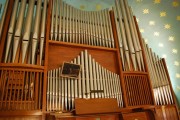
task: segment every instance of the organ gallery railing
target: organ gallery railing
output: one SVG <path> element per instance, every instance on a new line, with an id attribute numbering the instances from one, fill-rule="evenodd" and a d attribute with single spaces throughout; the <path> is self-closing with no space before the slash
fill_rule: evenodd
<path id="1" fill-rule="evenodd" d="M 1 66 L 0 71 L 0 111 L 15 110 L 38 110 L 42 109 L 42 87 L 43 71 L 41 70 L 35 70 L 31 68 L 25 70 L 20 67 L 13 67 Z"/>

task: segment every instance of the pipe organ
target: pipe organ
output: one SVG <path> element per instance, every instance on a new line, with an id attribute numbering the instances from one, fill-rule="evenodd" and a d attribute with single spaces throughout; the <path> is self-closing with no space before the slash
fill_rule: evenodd
<path id="1" fill-rule="evenodd" d="M 119 75 L 116 74 L 106 69 L 96 62 L 87 52 L 87 50 L 81 52 L 78 56 L 71 61 L 72 63 L 79 64 L 81 65 L 82 69 L 78 78 L 64 78 L 60 76 L 62 68 L 59 68 L 48 71 L 48 75 L 47 104 L 47 111 L 51 111 L 60 110 L 64 111 L 65 110 L 71 111 L 74 107 L 74 99 L 79 98 L 87 99 L 102 98 L 116 98 L 118 103 L 118 107 L 123 107 L 123 103 L 122 96 L 120 81 Z M 100 91 L 102 92 L 97 92 Z"/>
<path id="2" fill-rule="evenodd" d="M 105 47 L 114 48 L 114 41 L 111 24 L 109 13 L 108 9 L 103 10 L 99 11 L 83 11 L 73 7 L 73 6 L 67 4 L 61 0 L 55 0 L 53 3 L 52 9 L 51 24 L 51 31 L 50 40 L 60 41 L 73 43 L 84 44 L 95 46 L 100 46 Z"/>
<path id="3" fill-rule="evenodd" d="M 130 6 L 128 5 L 127 0 L 114 0 L 115 5 L 111 9 L 107 9 L 96 11 L 84 11 L 74 7 L 61 0 L 6 0 L 6 1 L 1 19 L 0 30 L 0 119 L 60 119 L 80 120 L 87 119 L 121 119 L 125 120 L 132 119 L 155 120 L 166 119 L 179 120 L 177 104 L 173 91 L 165 61 L 163 58 L 158 57 L 145 42 L 140 33 L 136 19 Z M 63 64 L 66 62 L 80 66 L 80 71 L 77 77 L 62 76 Z"/>

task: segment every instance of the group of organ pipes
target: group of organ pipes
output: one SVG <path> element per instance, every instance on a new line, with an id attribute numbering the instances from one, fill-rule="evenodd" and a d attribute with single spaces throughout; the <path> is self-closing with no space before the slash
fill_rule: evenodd
<path id="1" fill-rule="evenodd" d="M 143 41 L 143 45 L 146 55 L 148 66 L 150 77 L 152 83 L 154 95 L 156 104 L 159 105 L 163 105 L 174 104 L 173 97 L 170 89 L 170 85 L 169 83 L 167 74 L 165 69 L 166 69 L 162 58 L 158 58 L 160 57 L 154 53 L 151 48 L 150 49 L 146 43 L 145 42 L 143 38 L 142 43 Z"/>
<path id="2" fill-rule="evenodd" d="M 47 111 L 59 111 L 57 110 L 66 111 L 70 111 L 74 109 L 74 99 L 81 98 L 85 99 L 104 98 L 116 98 L 118 103 L 118 107 L 123 107 L 123 102 L 121 88 L 119 75 L 116 74 L 104 68 L 93 59 L 90 54 L 87 53 L 87 50 L 81 52 L 78 56 L 71 61 L 71 63 L 77 64 L 81 66 L 82 68 L 80 69 L 82 69 L 78 77 L 79 78 L 68 78 L 61 76 L 61 67 L 59 68 L 48 71 L 48 77 L 47 98 Z"/>
<path id="3" fill-rule="evenodd" d="M 73 43 L 84 44 L 95 46 L 101 46 L 105 47 L 114 48 L 114 40 L 113 36 L 111 23 L 108 9 L 103 10 L 99 11 L 84 11 L 77 9 L 61 0 L 54 0 L 52 9 L 51 28 L 51 33 L 50 38 L 51 40 L 67 42 Z"/>
<path id="4" fill-rule="evenodd" d="M 113 7 L 113 9 L 115 17 L 116 26 L 118 39 L 121 56 L 121 59 L 124 71 L 145 71 L 144 64 L 144 62 L 142 54 L 142 50 L 138 36 L 138 32 L 135 25 L 135 20 L 134 20 L 132 11 L 128 4 L 126 0 L 115 0 L 115 7 Z"/>
<path id="5" fill-rule="evenodd" d="M 59 111 L 67 112 L 75 110 L 75 99 L 93 99 L 116 98 L 117 100 L 118 107 L 123 108 L 127 106 L 150 105 L 154 104 L 152 98 L 154 98 L 156 105 L 170 105 L 175 104 L 171 86 L 165 64 L 164 60 L 158 57 L 148 46 L 140 35 L 135 17 L 134 18 L 132 10 L 128 5 L 127 0 L 115 0 L 115 4 L 111 9 L 107 9 L 96 11 L 84 11 L 74 7 L 61 0 L 14 0 L 13 8 L 10 18 L 4 46 L 3 57 L 1 60 L 4 64 L 30 64 L 44 66 L 46 42 L 62 44 L 82 44 L 88 48 L 80 52 L 78 56 L 70 60 L 65 61 L 73 64 L 77 64 L 81 66 L 81 70 L 77 78 L 61 76 L 62 68 L 61 64 L 58 68 L 44 70 L 23 70 L 24 68 L 13 70 L 4 68 L 0 69 L 0 85 L 3 89 L 0 89 L 0 106 L 2 108 L 8 107 L 8 111 L 12 107 L 16 105 L 20 105 L 18 109 L 41 109 L 41 105 L 42 89 L 46 89 L 46 93 L 42 94 L 46 96 L 46 112 Z M 113 72 L 104 67 L 91 56 L 88 47 L 92 46 L 96 46 L 102 49 L 113 50 L 117 49 L 120 56 L 119 61 L 122 69 L 118 68 L 121 72 Z M 1 18 L 0 31 L 0 36 L 2 39 L 2 31 L 5 20 L 6 13 L 9 0 L 6 0 Z M 50 21 L 49 34 L 49 38 L 45 38 L 46 34 L 46 25 L 48 16 Z M 43 76 L 46 71 L 47 73 L 47 87 L 43 88 Z M 154 95 L 151 94 L 150 82 L 152 85 L 152 92 Z M 13 84 L 12 80 L 18 82 Z M 126 102 L 124 97 L 128 97 Z M 47 14 L 49 9 L 50 16 Z M 50 67 L 52 63 L 48 63 Z M 21 100 L 21 104 L 17 102 Z M 32 105 L 28 105 L 29 101 Z M 133 84 L 138 84 L 137 86 Z"/>
<path id="6" fill-rule="evenodd" d="M 4 63 L 21 63 L 30 64 L 43 65 L 43 56 L 45 37 L 45 28 L 47 5 L 47 0 L 41 1 L 43 0 L 34 1 L 36 0 L 28 0 L 30 1 L 24 0 L 20 1 L 18 0 L 14 0 L 13 12 L 12 13 L 11 17 L 7 36 L 5 53 L 4 58 Z"/>

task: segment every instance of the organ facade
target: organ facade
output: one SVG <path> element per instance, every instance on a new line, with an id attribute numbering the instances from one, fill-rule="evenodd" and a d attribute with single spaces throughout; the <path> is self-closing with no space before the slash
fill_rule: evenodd
<path id="1" fill-rule="evenodd" d="M 62 120 L 66 119 L 71 120 L 95 120 L 99 119 L 104 120 L 160 120 L 179 120 L 179 115 L 176 100 L 173 91 L 165 60 L 157 55 L 145 42 L 140 33 L 136 19 L 131 9 L 126 0 L 115 0 L 115 5 L 110 9 L 106 9 L 98 11 L 82 11 L 72 6 L 61 0 L 6 0 L 0 26 L 0 104 L 0 119 L 53 119 Z M 72 68 L 67 68 L 70 76 L 62 76 L 63 63 L 73 64 L 79 66 L 78 73 Z M 76 73 L 76 77 L 72 77 L 73 69 Z"/>

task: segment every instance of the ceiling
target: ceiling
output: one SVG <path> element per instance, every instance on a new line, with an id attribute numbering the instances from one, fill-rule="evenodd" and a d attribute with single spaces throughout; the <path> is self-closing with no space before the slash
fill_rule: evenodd
<path id="1" fill-rule="evenodd" d="M 171 79 L 173 88 L 178 99 L 178 100 L 180 104 L 180 0 L 128 0 L 129 4 L 132 8 L 134 13 L 137 18 L 139 25 L 140 30 L 142 34 L 146 41 L 156 54 L 157 54 L 161 57 L 164 57 L 166 60 Z M 105 8 L 109 8 L 114 5 L 114 0 L 63 0 L 70 4 L 74 6 L 83 10 L 100 10 Z M 5 0 L 0 0 L 0 3 L 4 4 Z M 2 10 L 0 14 L 1 16 L 2 12 Z"/>

